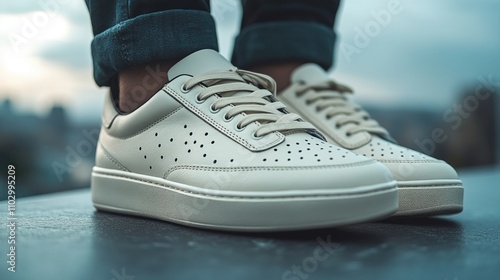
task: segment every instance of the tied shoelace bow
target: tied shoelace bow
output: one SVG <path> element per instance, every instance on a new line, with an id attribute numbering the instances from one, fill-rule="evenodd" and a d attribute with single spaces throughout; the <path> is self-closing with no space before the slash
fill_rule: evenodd
<path id="1" fill-rule="evenodd" d="M 307 104 L 315 107 L 318 112 L 324 112 L 328 120 L 336 116 L 343 115 L 336 122 L 336 129 L 349 124 L 355 124 L 345 132 L 349 136 L 361 132 L 366 132 L 378 135 L 384 138 L 393 141 L 387 130 L 381 126 L 378 122 L 372 119 L 369 114 L 358 105 L 352 102 L 347 98 L 347 94 L 352 94 L 352 90 L 346 86 L 338 84 L 333 81 L 327 81 L 315 84 L 299 84 L 296 92 L 298 96 L 304 96 Z"/>
<path id="2" fill-rule="evenodd" d="M 276 100 L 275 96 L 276 90 L 276 85 L 273 79 L 266 75 L 256 73 L 235 68 L 233 68 L 228 71 L 212 71 L 189 79 L 183 86 L 183 90 L 188 91 L 197 85 L 203 85 L 205 88 L 198 94 L 197 98 L 199 102 L 203 102 L 211 96 L 217 96 L 218 98 L 211 106 L 212 111 L 217 112 L 224 107 L 231 106 L 223 118 L 230 120 L 240 113 L 243 117 L 237 124 L 237 129 L 245 129 L 249 124 L 257 122 L 260 126 L 253 134 L 257 139 L 273 132 L 284 132 L 296 130 L 315 130 L 315 127 L 311 124 L 302 120 L 300 116 L 296 114 L 287 112 L 284 105 Z"/>

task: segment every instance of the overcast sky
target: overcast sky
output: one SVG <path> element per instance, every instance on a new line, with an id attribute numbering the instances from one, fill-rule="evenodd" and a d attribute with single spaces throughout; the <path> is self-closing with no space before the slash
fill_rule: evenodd
<path id="1" fill-rule="evenodd" d="M 407 106 L 444 110 L 452 105 L 465 86 L 477 84 L 478 76 L 493 75 L 495 81 L 500 81 L 500 0 L 421 0 L 417 1 L 367 0 L 363 1 L 344 1 L 336 27 L 338 36 L 335 67 L 331 74 L 333 78 L 354 88 L 356 98 L 363 102 L 394 107 Z M 98 119 L 104 90 L 97 88 L 93 82 L 90 52 L 91 29 L 87 11 L 83 0 L 60 0 L 61 4 L 44 8 L 43 3 L 57 3 L 56 0 L 25 0 L 21 1 L 1 1 L 0 6 L 0 100 L 9 96 L 21 110 L 28 110 L 43 114 L 54 104 L 61 104 L 68 107 L 76 119 Z M 214 0 L 212 6 L 218 27 L 220 50 L 226 56 L 230 55 L 233 38 L 237 33 L 241 13 L 238 0 Z"/>

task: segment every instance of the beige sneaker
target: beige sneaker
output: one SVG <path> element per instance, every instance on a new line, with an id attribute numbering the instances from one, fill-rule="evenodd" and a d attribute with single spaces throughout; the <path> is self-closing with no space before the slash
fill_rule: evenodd
<path id="1" fill-rule="evenodd" d="M 397 210 L 397 185 L 386 167 L 372 159 L 355 154 L 326 142 L 310 123 L 302 121 L 298 115 L 286 112 L 283 104 L 274 98 L 275 83 L 267 76 L 237 69 L 215 51 L 202 50 L 185 58 L 171 68 L 168 74 L 170 82 L 141 107 L 129 114 L 119 114 L 109 95 L 106 99 L 91 186 L 94 206 L 101 210 L 155 218 L 191 226 L 224 230 L 263 231 L 306 229 L 356 223 L 388 216 Z"/>
<path id="2" fill-rule="evenodd" d="M 395 144 L 388 132 L 375 121 L 361 107 L 350 100 L 348 96 L 350 89 L 334 82 L 323 69 L 314 64 L 305 64 L 294 71 L 291 78 L 292 84 L 278 95 L 278 99 L 282 101 L 287 106 L 289 110 L 298 114 L 318 128 L 329 141 L 358 154 L 373 158 L 387 166 L 398 183 L 399 191 L 399 211 L 394 215 L 433 215 L 452 214 L 461 212 L 463 208 L 463 190 L 462 183 L 454 169 L 445 162 Z"/>

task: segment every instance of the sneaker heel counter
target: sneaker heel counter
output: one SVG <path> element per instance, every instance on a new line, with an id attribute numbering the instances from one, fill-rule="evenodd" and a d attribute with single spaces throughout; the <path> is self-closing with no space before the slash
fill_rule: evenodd
<path id="1" fill-rule="evenodd" d="M 95 162 L 95 166 L 104 168 L 123 170 L 127 169 L 115 159 L 107 150 L 103 144 L 106 138 L 106 129 L 110 128 L 114 120 L 119 114 L 115 103 L 111 91 L 107 93 L 104 101 L 102 113 L 101 119 L 102 117 L 101 129 L 99 134 L 99 138 L 97 142 L 96 149 Z"/>
<path id="2" fill-rule="evenodd" d="M 125 171 L 129 171 L 121 164 L 112 156 L 110 154 L 102 144 L 101 141 L 99 141 L 96 148 L 95 165 L 97 167 L 112 169 L 120 170 Z"/>

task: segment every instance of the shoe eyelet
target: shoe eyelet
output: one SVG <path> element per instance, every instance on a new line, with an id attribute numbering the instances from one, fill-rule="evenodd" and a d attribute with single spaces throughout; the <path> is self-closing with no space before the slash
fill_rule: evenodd
<path id="1" fill-rule="evenodd" d="M 256 140 L 260 140 L 260 139 L 264 138 L 264 135 L 260 136 L 257 136 L 255 131 L 254 133 L 252 133 L 251 137 Z"/>
<path id="2" fill-rule="evenodd" d="M 190 92 L 190 90 L 186 88 L 186 84 L 185 83 L 181 85 L 180 90 L 182 93 L 186 93 Z"/>
<path id="3" fill-rule="evenodd" d="M 233 116 L 229 118 L 227 118 L 227 114 L 226 114 L 223 116 L 223 120 L 226 122 L 231 122 L 234 118 L 234 116 Z"/>
<path id="4" fill-rule="evenodd" d="M 216 110 L 216 109 L 213 108 L 213 106 L 212 104 L 209 108 L 210 112 L 214 114 L 218 114 L 216 113 L 220 112 L 221 109 L 220 108 Z"/>
<path id="5" fill-rule="evenodd" d="M 240 123 L 236 124 L 234 128 L 236 130 L 234 131 L 241 132 L 246 129 L 246 125 L 245 127 L 240 127 L 239 124 Z"/>
<path id="6" fill-rule="evenodd" d="M 348 132 L 345 134 L 347 137 L 351 137 L 352 135 L 352 133 Z"/>
<path id="7" fill-rule="evenodd" d="M 203 100 L 199 98 L 199 95 L 197 95 L 195 99 L 195 101 L 197 104 L 201 104 L 205 102 L 206 100 L 207 99 L 203 99 Z"/>

